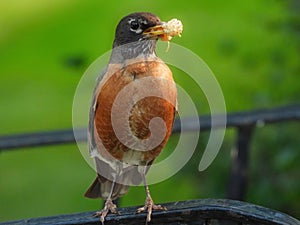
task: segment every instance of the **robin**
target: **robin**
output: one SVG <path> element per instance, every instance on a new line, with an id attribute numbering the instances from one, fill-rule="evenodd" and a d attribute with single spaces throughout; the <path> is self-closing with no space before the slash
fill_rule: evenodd
<path id="1" fill-rule="evenodd" d="M 117 207 L 112 201 L 127 193 L 130 185 L 137 185 L 142 182 L 145 186 L 146 196 L 145 206 L 137 209 L 137 213 L 147 211 L 147 224 L 151 219 L 152 210 L 167 210 L 164 206 L 154 204 L 146 180 L 145 176 L 155 158 L 159 155 L 170 136 L 177 107 L 177 92 L 171 71 L 165 63 L 155 55 L 155 49 L 158 38 L 168 42 L 172 37 L 181 33 L 182 25 L 176 27 L 174 22 L 163 23 L 155 14 L 141 12 L 130 14 L 122 19 L 117 26 L 110 60 L 104 72 L 99 76 L 92 99 L 89 118 L 88 140 L 90 155 L 94 157 L 97 173 L 97 177 L 84 195 L 89 198 L 102 198 L 106 200 L 104 208 L 96 214 L 103 224 L 108 213 L 117 213 Z"/>

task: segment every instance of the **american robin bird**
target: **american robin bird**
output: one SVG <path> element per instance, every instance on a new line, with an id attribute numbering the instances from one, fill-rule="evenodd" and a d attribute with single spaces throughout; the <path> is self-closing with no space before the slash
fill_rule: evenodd
<path id="1" fill-rule="evenodd" d="M 177 107 L 177 92 L 171 71 L 165 63 L 155 55 L 155 49 L 158 38 L 167 41 L 176 35 L 180 35 L 183 26 L 175 27 L 173 22 L 167 23 L 162 22 L 157 16 L 151 13 L 140 12 L 131 14 L 123 18 L 117 26 L 110 60 L 104 72 L 99 76 L 92 100 L 89 118 L 88 140 L 90 155 L 94 157 L 97 173 L 97 177 L 85 194 L 88 198 L 102 198 L 106 200 L 104 209 L 96 213 L 103 225 L 107 213 L 117 213 L 117 207 L 112 201 L 127 193 L 129 186 L 143 182 L 146 190 L 146 201 L 144 206 L 137 209 L 137 213 L 147 211 L 147 224 L 151 219 L 152 210 L 167 210 L 162 205 L 155 205 L 151 197 L 145 176 L 154 159 L 159 155 L 170 136 Z M 160 117 L 160 121 L 154 120 Z"/>

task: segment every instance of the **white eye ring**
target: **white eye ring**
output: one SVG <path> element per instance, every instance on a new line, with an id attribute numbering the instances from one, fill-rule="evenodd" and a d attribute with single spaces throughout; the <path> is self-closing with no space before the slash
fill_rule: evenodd
<path id="1" fill-rule="evenodd" d="M 134 19 L 130 19 L 128 22 L 130 25 L 130 29 L 131 31 L 136 33 L 139 34 L 143 31 L 140 27 L 140 26 L 139 22 Z"/>

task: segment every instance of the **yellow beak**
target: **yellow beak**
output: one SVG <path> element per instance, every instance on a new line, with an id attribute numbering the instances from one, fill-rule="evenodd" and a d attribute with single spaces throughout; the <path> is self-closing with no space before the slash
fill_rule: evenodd
<path id="1" fill-rule="evenodd" d="M 181 21 L 176 19 L 173 19 L 167 22 L 161 22 L 161 24 L 151 27 L 147 29 L 143 32 L 143 35 L 145 35 L 149 37 L 150 38 L 161 38 L 161 40 L 165 41 L 169 41 L 175 36 L 181 36 L 181 34 L 183 30 L 183 26 Z"/>

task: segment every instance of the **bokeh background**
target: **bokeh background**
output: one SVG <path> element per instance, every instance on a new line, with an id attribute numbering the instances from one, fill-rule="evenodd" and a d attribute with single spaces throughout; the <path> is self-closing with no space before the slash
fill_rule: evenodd
<path id="1" fill-rule="evenodd" d="M 182 38 L 175 38 L 174 42 L 190 49 L 204 59 L 213 71 L 223 90 L 228 112 L 271 107 L 299 103 L 300 43 L 300 2 L 296 0 L 264 0 L 224 1 L 220 0 L 202 1 L 181 1 L 177 0 L 149 1 L 133 0 L 129 1 L 69 0 L 0 0 L 0 135 L 71 128 L 72 102 L 76 87 L 86 68 L 99 56 L 111 49 L 116 23 L 124 16 L 135 11 L 149 11 L 159 15 L 162 20 L 168 20 L 175 17 L 183 21 L 184 31 Z M 0 221 L 61 214 L 99 209 L 103 202 L 84 198 L 83 194 L 94 178 L 95 172 L 85 163 L 75 143 L 68 145 L 16 150 L 0 153 Z M 259 128 L 255 132 L 251 148 L 250 171 L 249 177 L 250 183 L 246 201 L 282 211 L 299 218 L 300 214 L 300 177 L 299 164 L 300 156 L 299 123 L 290 122 Z M 166 202 L 198 198 L 221 198 L 225 197 L 231 160 L 230 155 L 235 139 L 235 131 L 229 129 L 220 153 L 210 167 L 200 174 L 197 169 L 203 147 L 206 142 L 206 133 L 201 136 L 199 144 L 199 151 L 183 169 L 173 177 L 161 183 L 150 186 L 155 202 Z M 133 187 L 121 201 L 120 206 L 140 205 L 144 203 L 145 196 L 143 187 Z M 209 112 L 205 99 L 199 98 L 197 104 L 202 114 Z M 188 86 L 190 81 L 180 76 L 180 71 L 173 71 L 176 81 Z M 172 148 L 172 141 L 177 142 L 174 136 L 167 148 Z"/>

